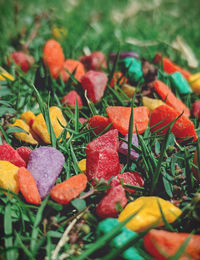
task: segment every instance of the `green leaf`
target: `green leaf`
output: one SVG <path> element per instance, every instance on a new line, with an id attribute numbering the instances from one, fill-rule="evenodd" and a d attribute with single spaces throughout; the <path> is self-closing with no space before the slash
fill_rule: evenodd
<path id="1" fill-rule="evenodd" d="M 171 198 L 173 197 L 173 186 L 168 179 L 164 176 L 163 176 L 162 180 L 163 178 L 163 182 L 165 189 L 165 190 L 168 196 Z"/>
<path id="2" fill-rule="evenodd" d="M 0 117 L 1 117 L 7 114 L 11 114 L 12 115 L 16 113 L 16 110 L 10 107 L 2 106 L 0 108 Z"/>
<path id="3" fill-rule="evenodd" d="M 6 131 L 7 134 L 16 133 L 20 132 L 24 133 L 29 134 L 29 133 L 20 127 L 16 126 L 11 126 L 13 127 L 9 127 Z"/>
<path id="4" fill-rule="evenodd" d="M 58 211 L 62 211 L 63 207 L 62 205 L 55 202 L 51 200 L 49 200 L 47 204 L 47 205 L 51 207 L 55 210 Z"/>
<path id="5" fill-rule="evenodd" d="M 0 104 L 3 105 L 10 107 L 11 107 L 11 105 L 8 101 L 2 100 L 0 100 Z"/>
<path id="6" fill-rule="evenodd" d="M 11 95 L 11 91 L 7 88 L 0 88 L 0 97 L 7 96 L 7 95 Z"/>
<path id="7" fill-rule="evenodd" d="M 86 208 L 86 204 L 85 200 L 77 198 L 73 200 L 72 199 L 71 204 L 79 211 L 84 210 Z"/>
<path id="8" fill-rule="evenodd" d="M 156 138 L 155 141 L 155 152 L 157 156 L 160 152 L 160 143 Z"/>
<path id="9" fill-rule="evenodd" d="M 174 146 L 175 142 L 175 138 L 174 134 L 170 132 L 167 142 L 166 146 L 168 147 L 169 146 Z"/>
<path id="10" fill-rule="evenodd" d="M 51 230 L 47 232 L 47 236 L 57 238 L 61 238 L 63 234 L 60 232 L 52 230 Z"/>

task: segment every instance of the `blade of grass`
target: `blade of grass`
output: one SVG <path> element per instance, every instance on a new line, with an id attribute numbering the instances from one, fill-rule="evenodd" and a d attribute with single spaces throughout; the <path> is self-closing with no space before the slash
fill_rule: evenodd
<path id="1" fill-rule="evenodd" d="M 133 106 L 135 99 L 135 92 L 134 95 L 132 99 L 131 106 L 131 112 L 129 122 L 128 137 L 128 149 L 127 164 L 128 169 L 130 166 L 130 159 L 132 144 L 133 129 L 134 125 L 134 110 Z"/>
<path id="2" fill-rule="evenodd" d="M 151 171 L 150 172 L 153 177 L 155 167 L 156 167 L 154 158 L 152 158 L 152 155 L 148 148 L 148 147 L 145 143 L 142 136 L 137 132 L 137 128 L 136 130 L 137 134 L 139 143 L 142 149 L 142 152 L 143 160 L 145 159 L 146 164 L 147 163 L 149 171 L 147 172 Z"/>
<path id="3" fill-rule="evenodd" d="M 110 86 L 110 83 L 113 77 L 114 73 L 116 70 L 117 64 L 119 59 L 120 51 L 121 50 L 118 50 L 116 56 L 114 63 L 112 67 L 112 69 L 109 74 L 108 82 L 108 86 Z"/>
<path id="4" fill-rule="evenodd" d="M 75 111 L 75 130 L 78 134 L 79 130 L 79 111 L 78 102 L 76 98 Z"/>
<path id="5" fill-rule="evenodd" d="M 130 220 L 136 216 L 141 209 L 140 207 L 140 209 L 129 217 L 124 221 L 120 223 L 114 228 L 113 227 L 112 231 L 104 235 L 95 242 L 96 243 L 91 244 L 91 246 L 77 258 L 78 257 L 72 259 L 76 260 L 83 260 L 85 259 L 93 253 L 102 247 L 106 245 L 105 244 L 118 234 L 123 226 L 127 224 Z"/>
<path id="6" fill-rule="evenodd" d="M 34 85 L 31 85 L 34 90 L 36 94 L 37 100 L 39 104 L 40 109 L 46 123 L 47 128 L 50 138 L 51 142 L 53 147 L 56 147 L 56 137 L 52 126 L 50 120 L 49 109 L 49 105 L 47 109 L 44 103 L 40 94 L 37 89 L 36 89 Z M 48 99 L 48 104 L 49 102 L 49 97 Z"/>
<path id="7" fill-rule="evenodd" d="M 126 102 L 125 104 L 124 100 L 117 91 L 112 88 L 108 85 L 107 87 L 110 91 L 117 99 L 121 104 L 122 106 L 126 106 Z"/>
<path id="8" fill-rule="evenodd" d="M 150 230 L 156 226 L 156 223 L 153 224 L 153 225 L 144 231 L 137 234 L 137 236 L 130 239 L 122 246 L 111 251 L 109 254 L 102 258 L 102 260 L 108 260 L 115 259 L 122 253 L 127 249 L 132 246 L 145 236 Z"/>
<path id="9" fill-rule="evenodd" d="M 56 147 L 56 137 L 50 120 L 49 109 L 50 94 L 49 96 L 48 94 L 48 105 L 47 109 L 44 102 L 39 92 L 35 86 L 27 81 L 23 76 L 24 75 L 20 74 L 20 77 L 26 84 L 32 88 L 36 95 L 37 100 L 40 108 L 40 110 L 43 116 L 46 123 L 47 129 L 50 137 L 51 143 L 53 147 Z"/>
<path id="10" fill-rule="evenodd" d="M 198 167 L 198 176 L 200 179 L 200 138 L 198 138 L 197 143 L 197 159 L 198 165 L 197 163 Z"/>
<path id="11" fill-rule="evenodd" d="M 78 166 L 78 162 L 75 154 L 71 143 L 70 144 L 70 148 L 71 154 L 73 161 L 73 166 L 76 173 L 77 175 L 80 171 L 80 170 Z"/>
<path id="12" fill-rule="evenodd" d="M 28 257 L 28 259 L 34 260 L 35 258 L 30 251 L 24 244 L 21 239 L 20 235 L 15 231 L 16 240 L 17 240 L 19 247 L 23 250 L 24 254 Z"/>
<path id="13" fill-rule="evenodd" d="M 28 132 L 21 128 L 17 126 L 12 126 L 14 127 L 9 127 L 6 131 L 7 135 L 8 134 L 19 132 L 29 134 Z"/>
<path id="14" fill-rule="evenodd" d="M 11 141 L 10 140 L 3 128 L 1 124 L 0 125 L 0 130 L 6 142 L 6 143 L 10 144 Z"/>
<path id="15" fill-rule="evenodd" d="M 173 232 L 177 231 L 175 230 L 174 229 L 167 220 L 162 209 L 159 199 L 157 199 L 158 206 L 162 217 L 162 219 L 164 223 L 168 230 L 172 231 Z"/>
<path id="16" fill-rule="evenodd" d="M 191 233 L 184 242 L 174 255 L 171 257 L 170 256 L 170 260 L 176 260 L 180 259 L 180 258 L 184 252 L 189 242 L 192 237 L 193 233 Z"/>
<path id="17" fill-rule="evenodd" d="M 13 238 L 12 234 L 13 230 L 12 223 L 12 213 L 11 204 L 12 203 L 8 202 L 5 208 L 4 221 L 4 227 L 5 239 L 4 237 L 6 252 L 6 259 L 16 259 L 16 252 L 13 248 Z M 9 194 L 8 196 L 10 196 Z"/>
<path id="18" fill-rule="evenodd" d="M 35 255 L 36 254 L 35 249 L 37 242 L 37 238 L 39 230 L 39 225 L 41 224 L 42 216 L 44 210 L 47 204 L 49 197 L 48 195 L 43 201 L 39 208 L 38 209 L 35 219 L 32 230 L 31 238 L 30 249 L 33 255 Z"/>
<path id="19" fill-rule="evenodd" d="M 139 84 L 138 84 L 134 93 L 133 98 L 132 96 L 131 107 L 131 113 L 129 122 L 128 137 L 128 152 L 127 163 L 127 167 L 131 166 L 130 165 L 130 157 L 132 145 L 133 127 L 134 129 L 134 109 L 133 107 L 134 105 L 137 92 L 138 92 Z"/>
<path id="20" fill-rule="evenodd" d="M 146 189 L 143 187 L 137 186 L 129 184 L 123 184 L 123 186 L 137 191 L 143 191 Z"/>
<path id="21" fill-rule="evenodd" d="M 165 138 L 161 146 L 161 150 L 159 159 L 158 160 L 157 166 L 155 170 L 155 175 L 154 173 L 152 183 L 151 190 L 151 194 L 153 194 L 159 179 L 160 174 L 161 170 L 161 165 L 163 161 L 165 152 L 167 147 L 166 147 L 169 135 L 172 128 L 175 122 L 181 117 L 183 113 L 182 113 L 169 124 L 171 124 L 165 135 Z"/>
<path id="22" fill-rule="evenodd" d="M 93 102 L 90 100 L 89 99 L 87 96 L 87 91 L 84 92 L 84 93 L 86 100 L 88 104 L 88 106 L 92 114 L 93 115 L 94 115 L 98 114 L 95 107 Z"/>
<path id="23" fill-rule="evenodd" d="M 187 184 L 187 191 L 190 196 L 193 191 L 194 184 L 192 170 L 191 172 L 189 160 L 189 155 L 187 150 L 185 147 L 184 152 L 184 158 L 185 172 Z"/>

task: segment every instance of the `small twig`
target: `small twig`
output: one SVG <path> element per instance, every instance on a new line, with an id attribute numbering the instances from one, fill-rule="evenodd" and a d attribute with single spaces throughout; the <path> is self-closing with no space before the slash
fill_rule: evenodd
<path id="1" fill-rule="evenodd" d="M 96 189 L 92 189 L 90 190 L 83 195 L 78 198 L 80 199 L 84 199 L 92 195 L 96 192 L 98 191 Z"/>
<path id="2" fill-rule="evenodd" d="M 85 212 L 81 212 L 68 226 L 63 234 L 56 247 L 55 250 L 52 251 L 52 260 L 58 259 L 57 258 L 57 256 L 60 250 L 69 239 L 68 235 L 77 221 L 81 218 L 84 213 Z"/>
<path id="3" fill-rule="evenodd" d="M 35 17 L 35 23 L 33 28 L 29 36 L 27 41 L 22 45 L 22 49 L 26 51 L 27 51 L 30 45 L 36 36 L 37 36 L 39 28 L 40 28 L 42 20 L 47 17 L 48 17 L 48 14 L 44 13 L 43 13 L 40 15 Z"/>

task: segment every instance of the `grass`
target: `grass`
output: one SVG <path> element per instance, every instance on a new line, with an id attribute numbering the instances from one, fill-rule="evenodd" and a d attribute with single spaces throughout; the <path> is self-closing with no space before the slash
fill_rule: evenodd
<path id="1" fill-rule="evenodd" d="M 67 0 L 49 1 L 2 0 L 0 11 L 0 65 L 11 73 L 15 77 L 15 81 L 2 81 L 0 91 L 0 145 L 4 140 L 15 148 L 26 145 L 13 137 L 13 129 L 8 126 L 26 110 L 32 110 L 35 114 L 42 112 L 47 124 L 53 146 L 60 150 L 65 155 L 65 166 L 57 182 L 63 181 L 71 176 L 80 172 L 77 162 L 86 157 L 85 150 L 86 145 L 96 137 L 92 129 L 80 124 L 78 120 L 80 116 L 87 118 L 97 114 L 106 116 L 105 108 L 109 105 L 120 105 L 133 107 L 141 104 L 140 85 L 132 100 L 123 93 L 118 84 L 113 88 L 107 87 L 103 99 L 97 104 L 92 103 L 74 78 L 73 72 L 67 84 L 59 80 L 55 81 L 43 65 L 42 58 L 42 48 L 47 39 L 52 38 L 52 30 L 53 26 L 65 28 L 67 34 L 59 39 L 66 57 L 77 59 L 85 53 L 97 50 L 104 52 L 108 58 L 110 52 L 135 51 L 151 62 L 156 52 L 161 52 L 177 63 L 193 72 L 199 71 L 200 67 L 194 68 L 188 68 L 187 61 L 182 58 L 180 53 L 172 48 L 172 43 L 179 35 L 191 47 L 197 59 L 200 60 L 199 39 L 200 7 L 198 1 L 192 0 L 156 0 L 152 1 L 144 0 L 137 1 L 119 0 L 112 1 L 102 0 Z M 102 255 L 102 259 L 115 259 L 126 249 L 143 237 L 145 232 L 115 250 L 110 250 L 107 243 L 116 235 L 125 223 L 121 224 L 103 237 L 98 239 L 96 235 L 96 227 L 100 220 L 95 213 L 96 206 L 108 188 L 101 180 L 93 189 L 90 183 L 82 195 L 84 199 L 77 199 L 66 205 L 59 205 L 48 197 L 38 206 L 27 204 L 21 194 L 8 196 L 3 188 L 0 189 L 0 232 L 2 236 L 0 240 L 0 259 L 51 259 L 52 254 L 66 230 L 73 223 L 69 234 L 68 241 L 59 248 L 58 259 L 98 259 L 103 250 L 110 253 Z M 182 216 L 173 224 L 168 223 L 160 206 L 161 215 L 165 224 L 164 229 L 171 231 L 194 233 L 199 233 L 199 195 L 200 189 L 198 184 L 191 173 L 194 151 L 198 149 L 198 162 L 200 161 L 199 148 L 199 141 L 192 143 L 190 139 L 180 144 L 176 142 L 174 135 L 169 130 L 165 136 L 151 133 L 149 127 L 143 135 L 138 135 L 140 145 L 136 149 L 132 144 L 133 113 L 131 113 L 128 142 L 128 157 L 119 156 L 127 171 L 138 171 L 142 176 L 145 183 L 144 187 L 138 188 L 128 184 L 124 186 L 138 190 L 134 194 L 128 197 L 129 202 L 141 196 L 155 195 L 172 201 L 177 200 L 183 210 Z M 34 56 L 36 63 L 28 73 L 17 72 L 14 63 L 8 68 L 7 59 L 13 50 L 17 50 L 28 47 L 30 54 Z M 49 108 L 52 104 L 60 107 L 68 123 L 60 136 L 56 138 L 49 117 Z M 74 114 L 69 108 L 63 107 L 60 102 L 61 98 L 70 90 L 78 90 L 84 102 L 83 107 L 80 111 L 76 103 Z M 113 66 L 111 63 L 106 71 L 110 82 L 115 71 L 119 69 L 118 58 Z M 181 96 L 191 110 L 193 102 L 200 98 L 194 94 Z M 190 240 L 190 236 L 172 258 L 177 260 Z M 131 148 L 135 148 L 139 153 L 138 159 L 134 161 L 129 160 Z M 140 251 L 147 259 L 151 259 L 142 246 L 137 244 Z M 198 130 L 200 120 L 192 118 Z M 160 67 L 160 76 L 166 79 Z M 70 132 L 70 138 L 66 139 L 66 132 Z M 80 220 L 75 221 L 80 216 Z"/>

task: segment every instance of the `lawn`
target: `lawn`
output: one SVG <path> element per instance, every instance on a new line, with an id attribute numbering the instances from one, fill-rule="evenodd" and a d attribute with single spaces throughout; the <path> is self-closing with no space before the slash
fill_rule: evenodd
<path id="1" fill-rule="evenodd" d="M 174 221 L 170 221 L 163 211 L 167 206 L 159 203 L 159 213 L 163 225 L 159 229 L 171 232 L 200 234 L 200 194 L 199 181 L 194 177 L 193 172 L 200 173 L 200 168 L 193 163 L 195 152 L 200 163 L 200 147 L 199 138 L 194 141 L 192 137 L 182 142 L 177 141 L 176 133 L 172 129 L 182 111 L 173 118 L 170 129 L 161 134 L 150 131 L 150 124 L 141 134 L 137 133 L 138 145 L 132 144 L 135 115 L 134 109 L 143 105 L 143 96 L 159 98 L 159 94 L 149 88 L 146 79 L 132 80 L 128 71 L 130 66 L 124 68 L 118 54 L 127 51 L 139 53 L 139 61 L 148 61 L 151 65 L 156 54 L 161 53 L 192 74 L 200 71 L 200 50 L 199 46 L 200 34 L 200 6 L 198 0 L 142 0 L 138 1 L 124 0 L 90 0 L 24 1 L 0 0 L 0 66 L 13 76 L 14 80 L 0 80 L 0 145 L 7 143 L 15 149 L 25 146 L 33 150 L 41 145 L 56 148 L 64 157 L 64 165 L 56 183 L 60 183 L 82 172 L 79 162 L 87 157 L 85 148 L 87 144 L 107 131 L 111 125 L 107 124 L 107 128 L 97 133 L 88 127 L 87 123 L 81 124 L 79 118 L 89 119 L 95 115 L 109 117 L 108 106 L 130 107 L 127 144 L 128 156 L 116 152 L 122 172 L 138 172 L 145 182 L 141 187 L 120 182 L 128 204 L 144 196 L 156 196 L 170 202 L 182 211 L 181 216 Z M 97 225 L 103 220 L 96 211 L 96 207 L 105 195 L 110 186 L 110 181 L 88 182 L 86 189 L 67 204 L 59 204 L 49 195 L 44 198 L 39 206 L 27 202 L 21 192 L 17 193 L 5 190 L 1 180 L 2 169 L 0 165 L 0 259 L 137 259 L 133 255 L 126 258 L 123 252 L 129 248 L 136 248 L 141 259 L 154 259 L 143 244 L 143 238 L 155 223 L 151 224 L 118 247 L 111 242 L 117 237 L 126 223 L 119 224 L 108 232 L 102 231 L 97 232 Z M 111 53 L 117 53 L 116 63 L 108 62 L 108 66 L 102 70 L 108 79 L 103 97 L 96 103 L 88 99 L 75 75 L 76 70 L 72 71 L 67 83 L 59 78 L 55 79 L 44 62 L 43 48 L 46 42 L 52 38 L 59 42 L 66 59 L 78 60 L 83 56 L 98 51 L 104 52 L 107 62 Z M 36 115 L 42 112 L 50 135 L 50 144 L 41 141 L 36 145 L 16 139 L 13 133 L 21 133 L 22 129 L 10 127 L 21 114 L 30 110 Z M 194 127 L 198 138 L 200 134 L 200 119 L 192 114 L 192 104 L 199 99 L 198 93 L 181 94 L 170 82 L 171 89 L 188 107 L 191 113 L 190 122 Z M 20 70 L 10 59 L 11 52 L 21 50 L 34 57 L 34 64 L 26 74 Z M 115 86 L 111 88 L 110 83 L 115 71 L 122 71 L 128 79 L 128 83 L 136 87 L 134 94 L 129 96 L 121 90 L 123 83 L 119 80 L 115 82 Z M 62 105 L 61 100 L 70 90 L 77 90 L 84 104 L 80 110 L 77 102 L 74 109 Z M 56 137 L 51 125 L 49 110 L 53 105 L 61 109 L 64 117 L 56 123 L 64 130 Z M 188 243 L 192 243 L 190 237 L 175 250 L 170 259 L 179 259 Z M 157 65 L 159 79 L 168 84 L 171 78 L 163 71 L 163 64 Z M 139 154 L 137 158 L 131 160 L 131 147 Z M 112 124 L 119 130 L 119 141 L 124 141 L 124 136 L 111 119 Z M 182 45 L 191 47 L 189 54 L 181 49 Z M 116 203 L 117 212 L 123 212 L 122 205 Z M 123 188 L 130 188 L 134 193 L 125 192 Z M 63 129 L 62 120 L 66 120 L 67 125 Z M 70 138 L 65 139 L 68 131 Z M 167 97 L 162 100 L 167 103 Z M 158 73 L 154 66 L 154 73 Z M 133 212 L 137 215 L 141 212 Z M 110 200 L 115 198 L 116 193 Z"/>

